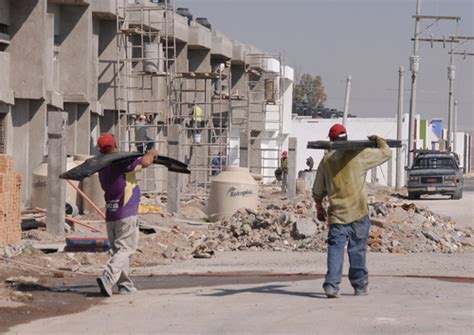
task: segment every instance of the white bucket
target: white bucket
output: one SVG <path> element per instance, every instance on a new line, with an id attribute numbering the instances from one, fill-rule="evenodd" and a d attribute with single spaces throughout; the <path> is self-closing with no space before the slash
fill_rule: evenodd
<path id="1" fill-rule="evenodd" d="M 198 132 L 194 133 L 193 137 L 194 139 L 194 143 L 196 144 L 200 144 L 201 142 L 201 133 L 196 133 Z"/>

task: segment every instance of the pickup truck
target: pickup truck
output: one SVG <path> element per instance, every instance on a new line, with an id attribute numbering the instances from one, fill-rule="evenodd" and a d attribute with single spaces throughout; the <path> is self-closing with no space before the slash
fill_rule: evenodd
<path id="1" fill-rule="evenodd" d="M 463 176 L 462 171 L 459 166 L 459 162 L 456 154 L 449 152 L 430 150 L 418 151 L 412 166 L 408 170 L 407 186 L 409 199 L 419 199 L 422 194 L 435 194 L 450 195 L 452 199 L 461 199 L 463 190 Z"/>

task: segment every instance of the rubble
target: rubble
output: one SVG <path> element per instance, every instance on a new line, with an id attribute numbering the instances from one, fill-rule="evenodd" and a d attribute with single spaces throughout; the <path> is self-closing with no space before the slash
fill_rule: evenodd
<path id="1" fill-rule="evenodd" d="M 249 250 L 304 251 L 327 251 L 327 224 L 319 222 L 316 217 L 313 203 L 309 195 L 300 195 L 294 202 L 290 202 L 285 199 L 279 203 L 275 203 L 271 193 L 261 195 L 261 205 L 258 210 L 248 209 L 241 209 L 232 216 L 228 218 L 209 226 L 209 235 L 203 240 L 202 245 L 209 247 L 215 245 L 218 251 Z M 413 203 L 407 202 L 401 197 L 390 193 L 386 188 L 378 187 L 371 185 L 369 189 L 369 207 L 372 226 L 368 242 L 369 250 L 375 252 L 404 253 L 430 252 L 453 253 L 461 251 L 462 247 L 472 245 L 473 232 L 458 229 L 451 218 L 435 213 L 425 208 L 418 207 Z"/>
<path id="2" fill-rule="evenodd" d="M 192 258 L 212 258 L 217 252 L 228 251 L 260 250 L 296 252 L 318 251 L 324 253 L 327 249 L 328 224 L 317 220 L 314 203 L 309 193 L 298 195 L 294 201 L 290 201 L 278 188 L 270 186 L 260 188 L 260 205 L 258 209 L 240 209 L 231 216 L 216 222 L 208 222 L 204 213 L 205 203 L 202 198 L 191 199 L 182 204 L 183 214 L 180 219 L 168 213 L 162 203 L 158 204 L 161 209 L 159 213 L 148 213 L 140 216 L 140 233 L 139 248 L 132 258 L 131 267 L 154 266 Z M 368 250 L 372 252 L 393 253 L 417 253 L 422 252 L 455 253 L 474 247 L 474 231 L 470 229 L 458 229 L 452 219 L 422 207 L 418 207 L 413 203 L 385 188 L 369 185 L 369 208 L 372 225 L 368 241 Z M 22 239 L 20 243 L 0 248 L 0 256 L 5 258 L 36 265 L 39 273 L 53 275 L 57 270 L 96 273 L 102 269 L 110 256 L 110 251 L 54 252 L 43 250 L 45 246 L 57 244 L 65 240 L 46 232 L 44 227 L 22 232 Z M 90 215 L 79 218 L 98 228 L 105 228 L 99 217 Z M 149 209 L 154 199 L 143 199 Z"/>

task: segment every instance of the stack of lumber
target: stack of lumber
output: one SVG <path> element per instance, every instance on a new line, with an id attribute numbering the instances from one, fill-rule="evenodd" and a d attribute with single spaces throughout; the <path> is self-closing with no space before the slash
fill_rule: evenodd
<path id="1" fill-rule="evenodd" d="M 0 246 L 4 246 L 17 243 L 21 240 L 21 177 L 15 173 L 13 156 L 4 155 L 0 155 Z"/>

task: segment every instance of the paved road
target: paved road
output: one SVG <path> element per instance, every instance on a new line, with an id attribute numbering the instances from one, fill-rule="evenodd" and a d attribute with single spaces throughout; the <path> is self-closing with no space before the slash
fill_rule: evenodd
<path id="1" fill-rule="evenodd" d="M 313 277 L 309 280 L 278 281 L 269 279 L 266 283 L 252 284 L 216 284 L 210 288 L 204 285 L 174 289 L 145 289 L 152 287 L 166 287 L 159 282 L 159 277 L 149 277 L 148 282 L 138 281 L 140 292 L 133 296 L 117 296 L 105 299 L 105 303 L 76 314 L 40 320 L 10 328 L 10 334 L 62 334 L 66 333 L 115 334 L 157 333 L 164 334 L 398 334 L 471 334 L 474 324 L 474 270 L 473 253 L 457 255 L 439 254 L 418 254 L 406 255 L 371 253 L 369 259 L 371 274 L 370 295 L 366 297 L 354 297 L 347 278 L 343 279 L 341 299 L 327 300 L 322 293 L 322 279 Z M 253 252 L 231 253 L 218 253 L 216 258 L 208 260 L 190 260 L 174 265 L 163 266 L 152 270 L 158 273 L 184 273 L 197 272 L 208 273 L 222 271 L 311 272 L 322 273 L 325 268 L 325 255 L 317 253 Z M 450 278 L 434 278 L 438 276 L 451 276 L 472 278 L 467 280 L 454 281 Z M 415 278 L 422 274 L 431 275 L 427 278 Z M 90 286 L 82 285 L 79 290 Z"/>
<path id="2" fill-rule="evenodd" d="M 474 227 L 474 176 L 465 177 L 463 192 L 463 198 L 459 200 L 452 200 L 448 197 L 438 196 L 431 196 L 421 200 L 416 201 L 417 205 L 422 206 L 427 206 L 432 210 L 452 217 L 460 227 Z"/>

